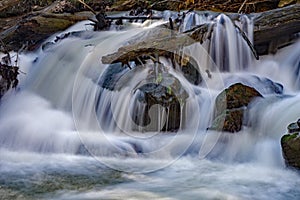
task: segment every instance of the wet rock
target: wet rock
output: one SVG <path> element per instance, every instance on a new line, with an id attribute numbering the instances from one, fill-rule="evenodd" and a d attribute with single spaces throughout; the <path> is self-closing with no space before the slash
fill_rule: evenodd
<path id="1" fill-rule="evenodd" d="M 242 108 L 240 109 L 227 109 L 221 114 L 215 118 L 212 125 L 209 129 L 219 131 L 232 132 L 230 133 L 239 132 L 237 131 L 241 130 L 243 121 L 244 109 Z"/>
<path id="2" fill-rule="evenodd" d="M 116 86 L 122 76 L 127 72 L 128 72 L 128 68 L 124 67 L 122 63 L 113 63 L 115 64 L 110 64 L 101 77 L 99 83 L 100 86 L 104 88 L 112 91 L 116 89 Z"/>
<path id="3" fill-rule="evenodd" d="M 251 87 L 255 86 L 255 87 L 262 95 L 269 94 L 283 94 L 283 85 L 279 83 L 273 81 L 269 79 L 264 77 L 260 77 L 255 75 L 245 75 L 247 76 L 241 75 L 230 75 L 224 79 L 224 84 L 225 86 L 229 86 L 233 84 L 234 83 L 238 82 Z"/>
<path id="4" fill-rule="evenodd" d="M 181 113 L 184 106 L 185 101 L 188 97 L 188 93 L 183 89 L 181 84 L 178 79 L 177 79 L 168 73 L 164 71 L 160 71 L 156 76 L 154 72 L 150 73 L 144 83 L 139 86 L 135 92 L 137 93 L 137 104 L 135 109 L 134 109 L 132 118 L 134 122 L 138 125 L 142 127 L 142 132 L 149 131 L 176 131 L 180 128 L 182 121 L 183 113 Z M 161 110 L 154 105 L 160 105 L 165 109 L 166 113 L 166 119 L 165 123 L 160 125 L 162 115 L 159 114 Z M 150 109 L 154 109 L 155 116 L 151 115 Z"/>
<path id="5" fill-rule="evenodd" d="M 133 88 L 134 107 L 133 108 L 131 114 L 132 119 L 136 126 L 132 129 L 140 132 L 159 131 L 177 131 L 182 124 L 183 113 L 181 113 L 182 108 L 184 107 L 185 101 L 188 97 L 188 93 L 183 88 L 179 80 L 167 72 L 169 71 L 163 64 L 147 64 L 147 71 L 145 72 L 145 68 L 141 66 L 136 66 L 132 65 L 132 70 L 120 63 L 109 64 L 108 67 L 101 77 L 98 83 L 101 87 L 113 91 L 118 91 L 123 89 L 132 82 L 132 78 L 142 73 L 146 75 L 145 79 Z M 158 104 L 166 111 L 166 119 L 162 125 L 158 125 L 161 121 L 162 114 L 157 106 Z M 155 116 L 153 116 L 153 111 Z"/>
<path id="6" fill-rule="evenodd" d="M 224 110 L 229 109 L 239 108 L 248 106 L 248 105 L 251 101 L 257 97 L 262 97 L 262 95 L 255 89 L 251 87 L 244 85 L 240 83 L 237 83 L 233 85 L 223 91 L 217 96 L 215 104 L 216 105 L 215 116 L 217 116 L 221 114 Z"/>
<path id="7" fill-rule="evenodd" d="M 254 99 L 258 97 L 262 97 L 262 95 L 255 89 L 251 87 L 244 85 L 240 83 L 236 83 L 223 91 L 217 97 L 215 103 L 215 108 L 214 119 L 212 125 L 209 129 L 221 131 L 231 132 L 232 133 L 237 132 L 241 130 L 243 121 L 243 117 L 246 111 L 247 111 L 247 107 Z"/>
<path id="8" fill-rule="evenodd" d="M 287 127 L 288 131 L 288 133 L 291 133 L 289 134 L 294 133 L 299 133 L 300 131 L 299 122 L 298 124 L 299 121 L 299 119 L 297 123 L 292 123 Z"/>
<path id="9" fill-rule="evenodd" d="M 284 135 L 281 139 L 281 144 L 283 156 L 285 160 L 286 165 L 293 168 L 300 169 L 300 135 L 299 137 L 300 128 L 298 124 L 299 123 L 293 123 L 288 126 L 288 128 L 289 134 Z"/>
<path id="10" fill-rule="evenodd" d="M 195 85 L 199 85 L 202 81 L 202 77 L 200 73 L 197 69 L 198 69 L 196 62 L 196 61 L 191 58 L 189 58 L 188 62 L 181 62 L 180 67 L 181 71 L 182 71 L 185 78 L 191 83 Z"/>

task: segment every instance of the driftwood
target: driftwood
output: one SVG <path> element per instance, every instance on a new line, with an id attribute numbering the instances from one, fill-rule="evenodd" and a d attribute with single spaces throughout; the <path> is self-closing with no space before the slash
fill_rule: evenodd
<path id="1" fill-rule="evenodd" d="M 257 59 L 258 55 L 262 55 L 276 51 L 276 49 L 288 44 L 295 36 L 295 34 L 300 32 L 300 4 L 295 5 L 262 13 L 254 15 L 254 47 L 245 36 L 244 38 Z M 147 55 L 156 55 L 160 56 L 169 54 L 169 51 L 177 50 L 184 46 L 187 46 L 197 41 L 201 43 L 205 40 L 210 38 L 210 36 L 212 29 L 211 24 L 203 24 L 185 33 L 179 34 L 175 34 L 170 29 L 169 33 L 160 34 L 164 36 L 159 38 L 152 36 L 146 41 L 138 41 L 124 47 L 121 47 L 117 52 L 102 57 L 102 62 L 106 64 L 118 62 L 126 63 L 137 58 Z M 231 18 L 236 18 L 236 15 L 232 15 Z M 244 36 L 242 32 L 242 36 Z"/>

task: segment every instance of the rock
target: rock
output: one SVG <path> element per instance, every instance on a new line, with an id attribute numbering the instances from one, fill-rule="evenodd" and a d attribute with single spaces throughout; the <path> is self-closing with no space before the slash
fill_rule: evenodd
<path id="1" fill-rule="evenodd" d="M 221 114 L 215 118 L 212 125 L 209 129 L 218 131 L 222 131 L 229 132 L 233 133 L 238 131 L 241 130 L 242 126 L 244 111 L 244 109 L 240 108 L 242 109 L 233 109 L 231 110 L 227 109 Z"/>
<path id="2" fill-rule="evenodd" d="M 159 70 L 158 76 L 155 76 L 154 72 L 150 73 L 145 81 L 145 83 L 138 87 L 136 91 L 138 96 L 136 97 L 138 102 L 134 110 L 132 118 L 135 123 L 140 126 L 145 128 L 141 131 L 176 131 L 180 128 L 182 121 L 182 108 L 186 99 L 188 98 L 188 94 L 182 87 L 178 79 L 177 79 L 170 74 L 166 72 Z M 159 118 L 162 117 L 158 115 L 150 118 L 149 114 L 150 108 L 155 105 L 159 105 L 165 108 L 167 116 L 165 123 L 161 129 L 158 125 L 160 121 Z M 155 114 L 159 113 L 160 111 L 153 107 L 155 110 Z M 144 105 L 142 109 L 140 109 L 139 105 Z M 148 125 L 151 123 L 151 126 Z"/>
<path id="3" fill-rule="evenodd" d="M 275 94 L 283 94 L 283 85 L 279 83 L 273 81 L 265 77 L 261 77 L 254 75 L 238 75 L 234 74 L 233 75 L 229 75 L 229 76 L 224 78 L 224 83 L 225 87 L 228 87 L 234 83 L 238 82 L 251 87 L 255 86 L 256 90 L 262 94 L 262 95 Z"/>
<path id="4" fill-rule="evenodd" d="M 145 79 L 134 88 L 132 98 L 135 98 L 135 102 L 131 115 L 132 119 L 137 126 L 132 129 L 140 132 L 159 131 L 177 131 L 182 124 L 182 118 L 184 114 L 180 112 L 184 106 L 185 101 L 188 97 L 188 93 L 183 88 L 179 80 L 170 74 L 168 72 L 167 68 L 161 64 L 155 64 L 157 65 L 149 64 L 147 66 L 147 74 Z M 145 68 L 141 66 L 137 66 L 131 69 L 125 66 L 121 63 L 112 63 L 108 67 L 101 77 L 98 83 L 102 88 L 113 91 L 119 91 L 127 87 L 134 76 L 139 75 Z M 160 120 L 161 122 L 159 115 L 156 115 L 159 111 L 155 105 L 159 105 L 163 107 L 167 114 L 166 120 L 162 127 L 157 126 Z M 152 112 L 154 112 L 155 116 L 151 119 Z"/>
<path id="5" fill-rule="evenodd" d="M 99 85 L 104 88 L 112 91 L 120 88 L 116 88 L 116 86 L 121 77 L 127 72 L 128 72 L 128 68 L 124 67 L 122 63 L 112 63 L 114 64 L 110 64 L 104 72 L 99 81 Z"/>
<path id="6" fill-rule="evenodd" d="M 179 62 L 180 64 L 180 68 L 185 78 L 191 83 L 195 85 L 199 85 L 202 81 L 202 77 L 200 73 L 197 69 L 198 69 L 196 61 L 194 60 L 190 57 L 188 61 L 186 62 Z"/>
<path id="7" fill-rule="evenodd" d="M 258 97 L 262 97 L 262 95 L 255 89 L 251 87 L 244 85 L 240 83 L 237 83 L 233 85 L 223 91 L 217 96 L 215 104 L 216 106 L 215 112 L 215 116 L 216 116 L 220 115 L 223 111 L 227 109 L 231 109 L 245 107 L 255 98 Z"/>
<path id="8" fill-rule="evenodd" d="M 255 89 L 251 87 L 244 85 L 240 83 L 236 83 L 223 91 L 217 96 L 215 103 L 215 108 L 214 119 L 212 125 L 209 129 L 221 131 L 231 132 L 232 133 L 240 131 L 242 127 L 243 117 L 249 103 L 258 97 L 262 97 L 262 95 Z"/>
<path id="9" fill-rule="evenodd" d="M 291 134 L 292 133 L 296 133 L 300 132 L 299 122 L 298 124 L 299 120 L 298 119 L 298 122 L 296 123 L 291 123 L 287 128 L 289 133 Z"/>
<path id="10" fill-rule="evenodd" d="M 293 168 L 300 169 L 300 137 L 299 135 L 300 129 L 297 123 L 293 123 L 288 126 L 288 129 L 290 133 L 285 135 L 281 138 L 281 144 L 283 156 L 285 160 L 286 165 Z"/>

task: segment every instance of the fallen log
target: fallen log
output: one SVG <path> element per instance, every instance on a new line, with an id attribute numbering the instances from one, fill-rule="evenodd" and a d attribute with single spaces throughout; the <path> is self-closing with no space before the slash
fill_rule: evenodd
<path id="1" fill-rule="evenodd" d="M 105 19 L 110 20 L 146 20 L 150 19 L 155 20 L 160 20 L 164 18 L 157 16 L 122 16 L 118 17 L 106 16 Z"/>
<path id="2" fill-rule="evenodd" d="M 297 4 L 279 9 L 272 10 L 257 14 L 254 17 L 254 45 L 258 53 L 258 54 L 262 55 L 270 53 L 275 53 L 277 49 L 285 46 L 289 44 L 298 37 L 296 34 L 300 32 L 300 4 Z"/>
<path id="3" fill-rule="evenodd" d="M 0 38 L 6 45 L 8 51 L 14 50 L 16 51 L 22 47 L 22 46 L 26 45 L 28 50 L 33 50 L 37 48 L 43 41 L 54 33 L 62 31 L 66 29 L 72 25 L 80 21 L 87 20 L 92 16 L 87 13 L 82 15 L 78 14 L 74 15 L 70 14 L 60 14 L 44 13 L 40 14 L 35 14 L 25 17 L 27 18 L 22 19 L 15 25 L 8 29 L 0 33 Z"/>
<path id="4" fill-rule="evenodd" d="M 163 56 L 167 55 L 175 50 L 180 48 L 194 43 L 194 41 L 191 37 L 187 37 L 186 34 L 172 34 L 172 30 L 166 29 L 158 30 L 159 28 L 156 29 L 161 32 L 160 33 L 162 37 L 158 38 L 154 36 L 150 39 L 146 41 L 139 42 L 119 48 L 117 52 L 106 56 L 102 56 L 102 63 L 106 64 L 113 63 L 121 62 L 125 64 L 138 58 L 148 56 Z M 155 31 L 152 32 L 155 34 Z"/>
<path id="5" fill-rule="evenodd" d="M 244 38 L 250 47 L 256 57 L 258 56 L 255 54 L 262 55 L 275 52 L 279 48 L 284 46 L 292 42 L 300 31 L 300 4 L 296 4 L 291 6 L 262 13 L 256 14 L 254 16 L 254 47 Z M 139 57 L 144 57 L 147 53 L 151 55 L 155 54 L 159 56 L 169 54 L 168 52 L 180 49 L 181 47 L 190 45 L 196 41 L 201 43 L 205 40 L 210 38 L 212 27 L 210 23 L 208 24 L 204 24 L 194 28 L 188 32 L 175 34 L 171 31 L 164 31 L 158 34 L 153 31 L 148 37 L 147 41 L 142 41 L 137 39 L 129 45 L 122 47 L 116 52 L 102 57 L 102 62 L 106 64 L 119 62 L 126 63 Z M 237 15 L 230 15 L 231 19 L 236 19 Z"/>

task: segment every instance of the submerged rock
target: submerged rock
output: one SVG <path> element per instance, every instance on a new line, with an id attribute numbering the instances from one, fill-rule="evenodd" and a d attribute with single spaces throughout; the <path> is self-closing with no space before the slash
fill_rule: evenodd
<path id="1" fill-rule="evenodd" d="M 299 123 L 293 123 L 288 126 L 288 128 L 289 134 L 284 135 L 281 139 L 281 144 L 283 156 L 285 160 L 286 165 L 293 168 L 300 169 L 300 134 L 299 136 L 300 128 L 298 124 Z"/>
<path id="2" fill-rule="evenodd" d="M 262 95 L 255 89 L 251 87 L 244 85 L 240 83 L 236 83 L 223 91 L 217 96 L 215 103 L 215 110 L 214 119 L 212 125 L 209 129 L 221 131 L 231 132 L 232 133 L 240 131 L 242 127 L 243 117 L 249 103 L 258 97 L 262 97 Z"/>
<path id="3" fill-rule="evenodd" d="M 100 79 L 98 84 L 102 87 L 109 90 L 113 90 L 112 91 L 116 89 L 116 86 L 121 77 L 127 72 L 128 72 L 128 68 L 124 67 L 122 63 L 112 63 L 114 64 L 110 64 L 104 72 Z"/>

